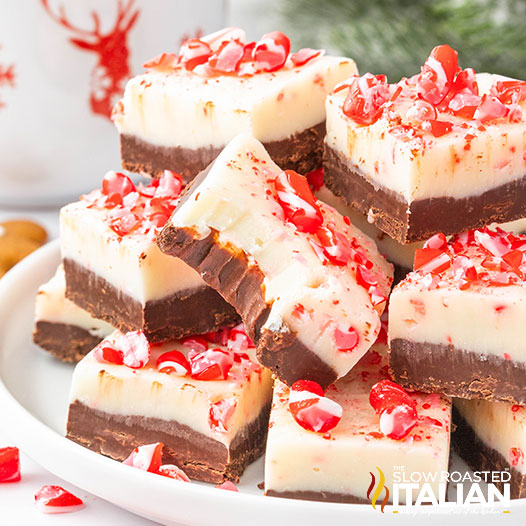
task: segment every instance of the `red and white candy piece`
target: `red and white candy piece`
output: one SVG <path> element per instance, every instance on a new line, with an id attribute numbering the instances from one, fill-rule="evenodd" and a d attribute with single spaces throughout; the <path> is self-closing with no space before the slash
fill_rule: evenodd
<path id="1" fill-rule="evenodd" d="M 221 433 L 226 433 L 228 430 L 229 422 L 234 414 L 237 406 L 237 402 L 235 398 L 229 398 L 220 400 L 212 404 L 209 411 L 209 424 L 211 429 Z"/>
<path id="2" fill-rule="evenodd" d="M 323 224 L 323 217 L 310 187 L 307 179 L 303 176 L 292 170 L 287 170 L 282 172 L 276 179 L 274 183 L 277 194 L 278 200 L 284 211 L 286 219 L 294 224 L 299 231 L 313 233 Z"/>
<path id="3" fill-rule="evenodd" d="M 84 504 L 82 500 L 60 486 L 48 485 L 42 487 L 34 496 L 37 509 L 43 513 L 50 514 L 68 513 L 77 511 L 84 507 Z"/>
<path id="4" fill-rule="evenodd" d="M 235 492 L 239 492 L 238 488 L 235 485 L 235 484 L 230 481 L 225 481 L 225 482 L 219 485 L 215 486 L 216 489 L 218 489 L 230 491 Z"/>
<path id="5" fill-rule="evenodd" d="M 342 417 L 343 411 L 342 407 L 334 401 L 324 396 L 324 392 L 320 385 L 315 382 L 306 380 L 299 380 L 292 385 L 290 389 L 289 400 L 289 408 L 292 415 L 298 424 L 303 428 L 307 430 L 319 433 L 325 433 L 335 427 L 340 421 Z"/>
<path id="6" fill-rule="evenodd" d="M 123 461 L 123 464 L 133 467 L 137 469 L 154 473 L 158 473 L 162 463 L 162 457 L 163 443 L 159 442 L 159 443 L 150 444 L 136 447 L 127 459 Z"/>
<path id="7" fill-rule="evenodd" d="M 175 350 L 163 353 L 159 356 L 156 363 L 159 372 L 167 374 L 174 374 L 178 376 L 185 376 L 191 374 L 191 368 L 190 364 L 185 356 L 182 352 Z"/>
<path id="8" fill-rule="evenodd" d="M 197 380 L 226 380 L 229 372 L 233 365 L 234 361 L 233 355 L 228 351 L 218 348 L 214 348 L 192 356 L 190 358 L 191 373 L 193 378 Z"/>
<path id="9" fill-rule="evenodd" d="M 19 453 L 18 447 L 6 447 L 4 448 L 0 448 L 0 483 L 9 482 L 16 482 L 21 480 L 21 475 Z"/>
<path id="10" fill-rule="evenodd" d="M 158 474 L 173 479 L 185 482 L 191 482 L 189 478 L 183 470 L 177 466 L 172 464 L 162 465 L 159 469 Z"/>
<path id="11" fill-rule="evenodd" d="M 274 31 L 264 35 L 256 44 L 253 51 L 253 55 L 255 66 L 258 71 L 270 72 L 279 70 L 285 65 L 290 51 L 290 40 L 286 35 L 279 31 Z"/>
<path id="12" fill-rule="evenodd" d="M 142 331 L 134 331 L 119 336 L 113 342 L 105 341 L 98 345 L 93 352 L 96 360 L 102 363 L 109 363 L 126 366 L 135 369 L 142 368 L 148 363 L 150 356 L 150 345 L 146 337 Z"/>
<path id="13" fill-rule="evenodd" d="M 369 402 L 377 414 L 380 415 L 380 430 L 387 437 L 398 440 L 403 439 L 417 423 L 418 419 L 415 402 L 403 388 L 397 384 L 389 380 L 383 380 L 372 386 L 369 397 Z"/>

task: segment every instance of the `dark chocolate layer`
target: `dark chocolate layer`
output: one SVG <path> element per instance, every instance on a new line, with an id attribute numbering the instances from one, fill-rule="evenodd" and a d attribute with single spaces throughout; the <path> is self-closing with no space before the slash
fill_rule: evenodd
<path id="1" fill-rule="evenodd" d="M 69 409 L 67 432 L 67 437 L 81 445 L 96 452 L 120 461 L 125 460 L 135 448 L 141 445 L 159 442 L 163 442 L 163 464 L 175 464 L 185 471 L 190 478 L 206 482 L 219 483 L 229 480 L 237 482 L 247 466 L 258 458 L 264 453 L 270 408 L 270 404 L 263 408 L 259 416 L 236 435 L 228 448 L 222 443 L 204 435 L 178 422 L 140 416 L 109 414 L 89 407 L 75 400 Z"/>
<path id="2" fill-rule="evenodd" d="M 402 244 L 425 240 L 440 231 L 447 235 L 455 234 L 468 229 L 479 228 L 494 222 L 501 223 L 519 219 L 526 216 L 526 177 L 511 182 L 472 197 L 458 199 L 451 197 L 442 197 L 417 200 L 409 204 L 394 192 L 386 188 L 372 183 L 355 167 L 351 167 L 343 155 L 325 144 L 324 161 L 324 183 L 336 195 L 342 197 L 345 202 L 362 213 L 372 218 L 377 227 Z"/>
<path id="3" fill-rule="evenodd" d="M 226 325 L 236 323 L 239 319 L 233 307 L 224 301 L 222 297 L 214 290 L 205 286 L 201 288 L 182 291 L 159 300 L 149 301 L 144 305 L 118 289 L 101 277 L 72 260 L 67 259 L 63 261 L 66 277 L 66 297 L 88 312 L 94 317 L 108 322 L 123 332 L 138 330 L 143 330 L 150 341 L 155 342 L 174 340 L 193 334 L 209 332 Z"/>
<path id="4" fill-rule="evenodd" d="M 268 496 L 315 501 L 336 502 L 341 503 L 370 504 L 370 501 L 364 498 L 355 496 L 350 494 L 336 493 L 321 491 L 285 491 L 281 492 L 270 489 L 265 491 L 265 495 Z"/>
<path id="5" fill-rule="evenodd" d="M 100 342 L 102 338 L 92 335 L 88 330 L 74 325 L 42 321 L 37 321 L 33 334 L 33 342 L 61 361 L 65 362 L 76 363 L 81 359 Z"/>
<path id="6" fill-rule="evenodd" d="M 473 471 L 504 471 L 509 470 L 511 478 L 509 482 L 510 486 L 510 497 L 514 499 L 526 497 L 526 476 L 523 475 L 506 460 L 500 453 L 483 442 L 456 408 L 453 406 L 453 422 L 456 428 L 452 435 L 452 446 L 457 452 L 466 462 Z M 496 482 L 495 484 L 502 493 L 504 482 Z"/>
<path id="7" fill-rule="evenodd" d="M 430 393 L 442 393 L 449 396 L 461 398 L 474 398 L 522 404 L 526 404 L 526 364 L 517 362 L 492 355 L 480 354 L 455 348 L 453 345 L 435 344 L 409 341 L 404 339 L 395 339 L 390 342 L 389 360 L 391 373 L 395 381 L 408 388 Z"/>
<path id="8" fill-rule="evenodd" d="M 295 334 L 285 325 L 272 331 L 262 329 L 270 313 L 271 306 L 265 302 L 264 275 L 258 267 L 250 263 L 244 253 L 232 246 L 220 246 L 217 241 L 218 233 L 213 230 L 205 239 L 194 239 L 193 233 L 187 229 L 174 227 L 169 221 L 158 237 L 157 244 L 164 253 L 180 258 L 197 271 L 208 285 L 219 292 L 226 301 L 235 307 L 242 319 L 248 334 L 257 346 L 257 356 L 260 363 L 274 372 L 277 377 L 289 386 L 297 380 L 302 379 L 313 380 L 326 387 L 336 380 L 337 374 L 332 368 L 298 340 Z M 195 178 L 182 197 L 180 206 L 196 191 L 199 185 L 205 179 L 211 165 Z"/>
<path id="9" fill-rule="evenodd" d="M 150 174 L 154 177 L 159 177 L 165 169 L 181 173 L 185 182 L 191 181 L 198 173 L 206 168 L 219 154 L 223 148 L 219 148 L 210 146 L 194 149 L 178 147 L 169 147 L 157 146 L 131 135 L 120 135 L 122 164 L 123 168 L 134 172 Z M 325 121 L 312 127 L 297 133 L 285 139 L 264 143 L 265 148 L 275 163 L 283 169 L 291 169 L 304 174 L 320 167 L 322 163 L 323 149 L 323 141 L 325 134 Z"/>

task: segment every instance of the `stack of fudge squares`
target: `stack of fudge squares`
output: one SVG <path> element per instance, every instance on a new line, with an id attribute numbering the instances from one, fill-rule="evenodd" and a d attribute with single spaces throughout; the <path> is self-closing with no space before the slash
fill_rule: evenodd
<path id="1" fill-rule="evenodd" d="M 237 482 L 247 466 L 265 453 L 265 495 L 342 502 L 367 502 L 371 472 L 380 465 L 389 487 L 395 471 L 447 473 L 451 443 L 474 470 L 511 470 L 513 498 L 526 496 L 526 346 L 520 332 L 526 313 L 526 183 L 526 82 L 459 68 L 456 52 L 446 45 L 436 46 L 418 74 L 390 85 L 384 75 L 359 75 L 353 60 L 306 48 L 291 53 L 289 39 L 278 30 L 250 43 L 239 28 L 230 28 L 184 43 L 178 53 L 164 53 L 145 64 L 146 73 L 130 79 L 112 117 L 120 134 L 123 168 L 148 178 L 138 183 L 122 172 L 108 172 L 99 187 L 61 210 L 61 267 L 38 292 L 34 341 L 60 360 L 74 363 L 67 431 L 68 438 L 103 455 L 165 475 L 214 483 Z"/>

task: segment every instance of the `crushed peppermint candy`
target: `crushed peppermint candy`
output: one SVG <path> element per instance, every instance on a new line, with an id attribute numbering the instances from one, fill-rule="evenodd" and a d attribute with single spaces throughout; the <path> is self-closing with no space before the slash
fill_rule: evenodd
<path id="1" fill-rule="evenodd" d="M 258 74 L 275 72 L 285 68 L 290 69 L 302 67 L 324 54 L 323 50 L 304 48 L 294 53 L 290 53 L 290 40 L 283 32 L 275 31 L 265 34 L 257 41 L 245 42 L 242 33 L 234 27 L 221 33 L 220 37 L 213 42 L 207 41 L 207 36 L 201 39 L 193 38 L 183 42 L 178 54 L 174 53 L 162 53 L 143 64 L 145 70 L 163 73 L 167 73 L 182 69 L 206 77 L 212 77 L 222 75 L 228 75 L 246 77 Z"/>
<path id="2" fill-rule="evenodd" d="M 135 185 L 129 177 L 122 173 L 111 171 L 106 174 L 102 182 L 101 188 L 81 197 L 81 201 L 87 204 L 88 207 L 106 212 L 104 221 L 112 231 L 120 237 L 137 234 L 146 235 L 154 241 L 178 204 L 181 193 L 184 187 L 181 175 L 166 169 L 160 179 L 154 179 L 147 185 L 140 183 Z"/>
<path id="3" fill-rule="evenodd" d="M 523 121 L 523 109 L 521 105 L 526 99 L 526 82 L 518 80 L 495 80 L 490 88 L 489 93 L 479 94 L 479 87 L 475 71 L 470 68 L 462 69 L 458 62 L 458 53 L 448 45 L 439 45 L 433 49 L 421 69 L 420 73 L 409 78 L 404 78 L 395 84 L 389 84 L 385 75 L 374 75 L 370 73 L 360 76 L 356 76 L 336 86 L 334 93 L 346 89 L 347 93 L 342 106 L 343 113 L 359 125 L 368 126 L 385 117 L 390 124 L 390 132 L 395 134 L 402 140 L 418 140 L 428 134 L 436 138 L 446 135 L 455 130 L 459 131 L 469 123 L 476 127 L 503 118 L 513 123 Z"/>

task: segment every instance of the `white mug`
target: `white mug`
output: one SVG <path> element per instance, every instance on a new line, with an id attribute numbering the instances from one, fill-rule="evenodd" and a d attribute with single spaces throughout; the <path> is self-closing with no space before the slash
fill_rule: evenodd
<path id="1" fill-rule="evenodd" d="M 219 0 L 0 0 L 0 204 L 28 206 L 63 203 L 98 185 L 106 170 L 119 168 L 120 162 L 118 134 L 110 119 L 111 108 L 122 94 L 126 80 L 131 76 L 140 72 L 145 61 L 164 51 L 177 51 L 182 40 L 217 30 L 226 23 L 225 1 Z"/>

